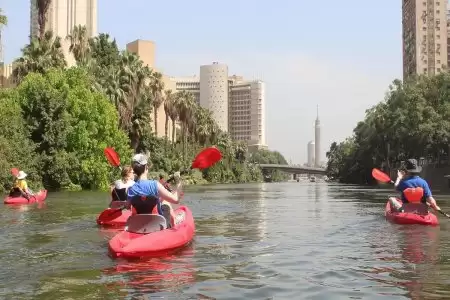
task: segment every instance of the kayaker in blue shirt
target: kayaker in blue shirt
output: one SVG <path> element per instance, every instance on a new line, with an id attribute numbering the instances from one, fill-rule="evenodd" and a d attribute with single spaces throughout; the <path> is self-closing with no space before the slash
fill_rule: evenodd
<path id="1" fill-rule="evenodd" d="M 395 183 L 396 189 L 401 192 L 401 203 L 394 197 L 390 197 L 389 200 L 391 204 L 391 207 L 400 212 L 404 212 L 404 206 L 409 203 L 423 203 L 425 209 L 427 202 L 434 210 L 440 210 L 440 209 L 432 195 L 432 193 L 427 182 L 422 178 L 419 175 L 422 170 L 422 166 L 418 166 L 417 159 L 407 159 L 404 170 L 399 170 L 397 174 L 398 176 Z"/>
<path id="2" fill-rule="evenodd" d="M 128 200 L 135 210 L 136 214 L 151 214 L 157 211 L 160 215 L 164 216 L 167 222 L 168 228 L 171 228 L 171 209 L 170 205 L 161 203 L 165 200 L 170 203 L 177 204 L 179 203 L 182 193 L 181 188 L 182 187 L 179 173 L 177 175 L 177 185 L 173 193 L 169 191 L 157 180 L 148 180 L 148 157 L 143 154 L 136 154 L 132 160 L 132 166 L 134 173 L 137 177 L 135 184 L 128 188 Z"/>

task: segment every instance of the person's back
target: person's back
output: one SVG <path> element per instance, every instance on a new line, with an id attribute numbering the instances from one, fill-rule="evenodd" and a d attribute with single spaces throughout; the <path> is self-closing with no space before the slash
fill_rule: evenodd
<path id="1" fill-rule="evenodd" d="M 171 203 L 178 204 L 179 202 L 179 198 L 178 194 L 181 189 L 181 182 L 174 193 L 169 192 L 159 181 L 147 179 L 148 171 L 148 157 L 142 154 L 136 154 L 133 158 L 132 166 L 137 178 L 136 183 L 127 190 L 128 201 L 137 214 L 148 214 L 157 213 L 161 215 L 166 219 L 168 227 L 171 228 L 171 207 L 160 202 L 165 200 Z"/>
<path id="2" fill-rule="evenodd" d="M 422 193 L 420 202 L 426 204 L 426 199 L 432 195 L 431 191 L 427 182 L 422 178 L 418 175 L 414 174 L 409 176 L 408 176 L 400 181 L 397 187 L 397 190 L 401 192 L 401 198 L 402 202 L 407 203 L 411 202 L 405 194 L 405 191 L 409 189 L 421 188 Z"/>
<path id="3" fill-rule="evenodd" d="M 401 203 L 394 197 L 389 197 L 389 201 L 393 210 L 401 212 L 405 211 L 405 206 L 414 203 L 414 205 L 423 204 L 424 207 L 427 204 L 437 211 L 441 211 L 432 195 L 431 191 L 427 182 L 422 178 L 419 175 L 422 169 L 418 164 L 416 159 L 408 159 L 406 161 L 404 170 L 399 170 L 397 174 L 397 178 L 394 184 L 397 190 L 401 192 Z"/>

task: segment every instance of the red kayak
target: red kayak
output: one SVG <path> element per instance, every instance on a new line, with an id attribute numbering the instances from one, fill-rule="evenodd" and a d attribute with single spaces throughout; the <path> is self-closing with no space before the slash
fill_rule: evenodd
<path id="1" fill-rule="evenodd" d="M 405 212 L 396 212 L 391 210 L 391 206 L 389 201 L 388 201 L 385 208 L 385 218 L 394 223 L 401 224 L 412 224 L 429 225 L 434 226 L 439 225 L 439 221 L 436 215 L 432 213 L 427 211 L 423 212 L 417 212 L 418 205 L 414 204 L 408 204 L 405 208 Z M 397 200 L 401 202 L 398 198 Z"/>
<path id="2" fill-rule="evenodd" d="M 4 203 L 7 204 L 30 204 L 38 202 L 44 202 L 47 196 L 47 190 L 42 190 L 33 196 L 32 195 L 28 201 L 25 197 L 20 196 L 18 197 L 12 197 L 8 196 L 4 199 Z"/>
<path id="3" fill-rule="evenodd" d="M 110 219 L 111 218 L 102 219 L 100 216 L 109 210 L 118 208 L 126 204 L 126 201 L 112 201 L 109 207 L 100 213 L 96 220 L 98 225 L 106 226 L 111 227 L 124 227 L 129 217 L 131 216 L 132 212 L 129 210 L 125 209 L 120 212 L 122 213 L 118 213 L 116 218 Z"/>
<path id="4" fill-rule="evenodd" d="M 193 239 L 195 232 L 195 223 L 191 211 L 185 206 L 181 206 L 174 211 L 175 217 L 175 226 L 169 229 L 161 229 L 158 227 L 149 233 L 144 233 L 132 232 L 131 226 L 133 218 L 137 219 L 141 217 L 155 216 L 162 219 L 165 224 L 165 220 L 162 216 L 156 215 L 138 215 L 131 217 L 124 231 L 120 232 L 109 241 L 109 252 L 113 257 L 130 258 L 155 257 L 165 255 L 186 245 Z M 153 225 L 161 225 L 158 223 Z M 138 227 L 146 227 L 142 225 Z"/>

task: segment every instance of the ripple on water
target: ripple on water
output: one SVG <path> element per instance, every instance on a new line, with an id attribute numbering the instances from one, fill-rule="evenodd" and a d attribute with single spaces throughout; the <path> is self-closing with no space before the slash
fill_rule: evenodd
<path id="1" fill-rule="evenodd" d="M 450 226 L 443 219 L 441 226 L 435 229 L 413 226 L 398 226 L 384 221 L 383 212 L 387 191 L 370 189 L 347 185 L 314 183 L 282 184 L 252 184 L 191 187 L 187 194 L 185 202 L 193 211 L 196 221 L 196 236 L 194 242 L 184 250 L 163 258 L 133 261 L 113 260 L 107 256 L 107 242 L 117 231 L 96 228 L 95 217 L 106 207 L 107 199 L 103 193 L 72 193 L 50 194 L 46 207 L 31 206 L 23 209 L 1 208 L 0 215 L 6 225 L 0 229 L 0 298 L 43 299 L 144 299 L 243 299 L 442 299 L 450 297 Z M 444 201 L 441 209 L 450 210 Z"/>

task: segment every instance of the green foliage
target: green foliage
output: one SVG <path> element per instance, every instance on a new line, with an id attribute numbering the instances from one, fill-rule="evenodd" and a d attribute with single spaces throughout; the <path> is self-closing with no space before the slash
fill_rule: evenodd
<path id="1" fill-rule="evenodd" d="M 31 188 L 39 188 L 41 179 L 39 172 L 39 162 L 34 152 L 35 149 L 29 138 L 29 134 L 22 119 L 21 111 L 19 103 L 15 100 L 13 94 L 16 92 L 12 90 L 0 90 L 0 158 L 0 193 L 10 189 L 14 180 L 10 172 L 11 168 L 17 168 L 25 170 L 29 176 L 28 180 Z"/>
<path id="2" fill-rule="evenodd" d="M 118 129 L 118 119 L 117 112 L 114 107 L 105 96 L 100 93 L 91 91 L 91 83 L 89 77 L 83 69 L 73 68 L 68 70 L 51 70 L 43 74 L 32 73 L 17 87 L 16 98 L 21 105 L 23 116 L 42 163 L 42 177 L 46 186 L 58 189 L 63 188 L 69 188 L 74 185 L 84 188 L 107 188 L 110 181 L 110 167 L 104 156 L 103 151 L 106 146 L 112 146 L 124 157 L 130 157 L 131 153 L 128 147 L 128 140 L 124 132 Z"/>
<path id="3" fill-rule="evenodd" d="M 353 137 L 339 144 L 333 143 L 327 155 L 328 159 L 327 171 L 329 176 L 336 178 L 343 182 L 354 183 L 369 183 L 373 181 L 371 174 L 372 168 L 377 167 L 388 169 L 399 162 L 409 158 L 424 158 L 440 161 L 441 157 L 449 155 L 450 131 L 450 73 L 443 73 L 433 77 L 421 76 L 413 80 L 406 82 L 395 80 L 391 86 L 385 100 L 367 111 L 364 121 L 359 122 L 354 130 Z"/>

